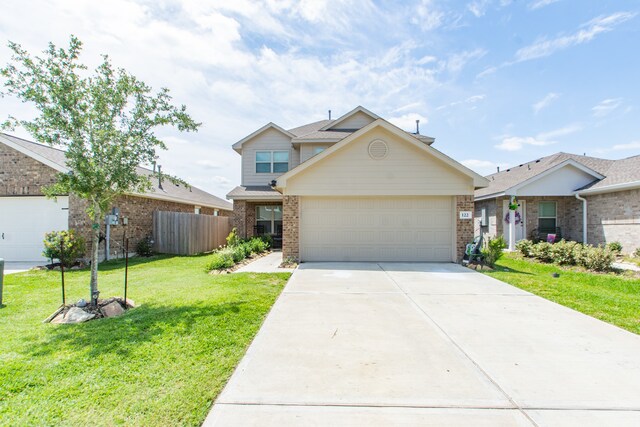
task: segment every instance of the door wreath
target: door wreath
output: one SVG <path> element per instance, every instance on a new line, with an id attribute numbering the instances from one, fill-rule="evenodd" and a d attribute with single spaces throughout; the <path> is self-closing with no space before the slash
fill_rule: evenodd
<path id="1" fill-rule="evenodd" d="M 518 225 L 522 223 L 522 220 L 520 212 L 516 210 L 514 213 L 515 215 L 515 225 Z M 508 225 L 510 222 L 510 212 L 507 212 L 504 218 L 504 220 Z"/>

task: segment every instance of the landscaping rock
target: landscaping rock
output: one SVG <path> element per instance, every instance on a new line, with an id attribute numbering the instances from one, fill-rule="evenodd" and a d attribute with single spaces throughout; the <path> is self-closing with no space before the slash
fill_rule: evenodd
<path id="1" fill-rule="evenodd" d="M 81 323 L 94 318 L 95 314 L 85 312 L 85 311 L 78 307 L 72 307 L 66 313 L 63 319 L 60 323 L 70 324 L 71 323 Z"/>
<path id="2" fill-rule="evenodd" d="M 86 300 L 82 299 L 80 299 L 76 304 L 77 307 L 83 308 L 87 306 L 87 304 Z"/>
<path id="3" fill-rule="evenodd" d="M 114 301 L 110 303 L 101 308 L 101 311 L 105 318 L 106 317 L 115 317 L 123 314 L 125 311 L 121 304 L 116 301 Z"/>
<path id="4" fill-rule="evenodd" d="M 131 308 L 135 308 L 136 307 L 135 303 L 136 302 L 132 300 L 128 298 L 127 297 L 126 302 L 127 307 Z"/>

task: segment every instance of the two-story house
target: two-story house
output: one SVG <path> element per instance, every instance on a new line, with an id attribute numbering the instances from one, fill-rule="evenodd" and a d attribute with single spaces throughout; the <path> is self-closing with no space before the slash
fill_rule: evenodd
<path id="1" fill-rule="evenodd" d="M 242 183 L 226 196 L 234 201 L 234 221 L 241 237 L 265 234 L 273 235 L 276 244 L 282 242 L 283 256 L 306 261 L 455 261 L 461 259 L 465 245 L 473 239 L 473 190 L 487 186 L 487 180 L 432 147 L 434 139 L 420 134 L 406 132 L 361 106 L 338 118 L 319 121 L 287 130 L 271 122 L 232 145 L 242 157 Z"/>

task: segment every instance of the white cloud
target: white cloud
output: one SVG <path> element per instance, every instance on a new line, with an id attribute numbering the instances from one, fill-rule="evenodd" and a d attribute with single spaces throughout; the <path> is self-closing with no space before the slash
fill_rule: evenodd
<path id="1" fill-rule="evenodd" d="M 582 25 L 580 29 L 573 34 L 551 38 L 543 38 L 528 46 L 522 48 L 517 51 L 515 55 L 515 61 L 520 62 L 548 56 L 558 51 L 593 40 L 597 35 L 611 31 L 618 25 L 635 17 L 637 13 L 627 12 L 618 12 L 610 15 L 598 17 Z"/>
<path id="2" fill-rule="evenodd" d="M 497 172 L 497 167 L 504 168 L 508 167 L 508 163 L 497 163 L 492 161 L 476 159 L 467 159 L 460 162 L 465 166 L 482 175 L 486 175 Z"/>
<path id="3" fill-rule="evenodd" d="M 479 17 L 483 16 L 485 14 L 490 2 L 489 0 L 475 0 L 467 4 L 467 8 L 474 16 Z"/>
<path id="4" fill-rule="evenodd" d="M 507 135 L 502 137 L 502 140 L 500 144 L 495 145 L 496 148 L 506 151 L 519 151 L 527 145 L 536 146 L 545 146 L 554 144 L 558 142 L 556 138 L 574 133 L 579 131 L 583 128 L 575 123 L 561 128 L 546 132 L 540 133 L 535 136 L 528 136 L 524 137 Z"/>
<path id="5" fill-rule="evenodd" d="M 557 93 L 550 92 L 552 93 L 549 93 L 543 98 L 539 101 L 533 104 L 532 107 L 533 111 L 537 114 L 543 109 L 547 107 L 554 101 L 559 98 L 560 95 Z"/>
<path id="6" fill-rule="evenodd" d="M 618 108 L 622 105 L 622 98 L 611 98 L 603 100 L 592 108 L 593 116 L 597 118 L 602 118 L 608 115 Z"/>
<path id="7" fill-rule="evenodd" d="M 557 2 L 560 0 L 537 0 L 530 3 L 529 2 L 528 8 L 531 10 L 535 10 L 541 8 Z"/>
<path id="8" fill-rule="evenodd" d="M 437 107 L 436 110 L 442 110 L 453 107 L 461 105 L 470 104 L 472 105 L 477 103 L 485 99 L 487 95 L 481 94 L 479 95 L 474 95 L 460 101 L 454 101 L 447 104 L 443 105 Z M 476 107 L 471 107 L 474 108 Z"/>
<path id="9" fill-rule="evenodd" d="M 487 54 L 487 50 L 480 48 L 475 48 L 477 49 L 452 54 L 445 60 L 440 62 L 441 68 L 446 70 L 452 73 L 458 73 L 470 62 L 481 58 Z"/>
<path id="10" fill-rule="evenodd" d="M 435 6 L 434 1 L 430 0 L 421 0 L 416 9 L 416 15 L 411 18 L 411 22 L 416 25 L 420 26 L 421 29 L 425 31 L 430 31 L 438 28 L 442 25 L 445 14 Z"/>
<path id="11" fill-rule="evenodd" d="M 424 132 L 425 129 L 428 122 L 428 119 L 424 116 L 417 113 L 410 113 L 399 116 L 393 117 L 387 119 L 393 124 L 406 131 L 414 133 L 416 129 L 416 120 L 420 120 L 420 132 L 422 135 L 429 134 Z"/>
<path id="12" fill-rule="evenodd" d="M 606 153 L 616 151 L 632 151 L 630 150 L 636 151 L 640 150 L 640 140 L 634 141 L 629 143 L 623 144 L 616 144 L 611 147 L 594 150 L 597 153 Z"/>

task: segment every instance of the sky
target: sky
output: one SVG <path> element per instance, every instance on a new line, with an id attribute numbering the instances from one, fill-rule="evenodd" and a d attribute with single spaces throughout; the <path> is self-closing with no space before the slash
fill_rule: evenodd
<path id="1" fill-rule="evenodd" d="M 72 33 L 85 43 L 81 61 L 92 67 L 99 63 L 101 54 L 108 54 L 115 66 L 122 67 L 155 88 L 168 87 L 177 104 L 185 104 L 193 118 L 203 124 L 198 133 L 183 134 L 167 128 L 156 131 L 170 148 L 159 157 L 164 170 L 222 198 L 240 182 L 240 157 L 230 145 L 271 121 L 287 129 L 326 118 L 330 108 L 335 118 L 361 105 L 406 130 L 413 131 L 419 118 L 421 133 L 436 138 L 434 147 L 483 175 L 560 151 L 616 159 L 640 154 L 640 2 L 619 0 L 472 0 L 465 1 L 275 0 L 149 0 L 80 1 L 4 0 L 0 20 L 0 65 L 11 60 L 7 41 L 17 42 L 34 54 L 45 49 L 48 42 L 65 47 Z M 0 116 L 32 117 L 34 110 L 10 97 L 0 98 Z M 24 130 L 16 129 L 15 135 L 28 137 Z"/>

